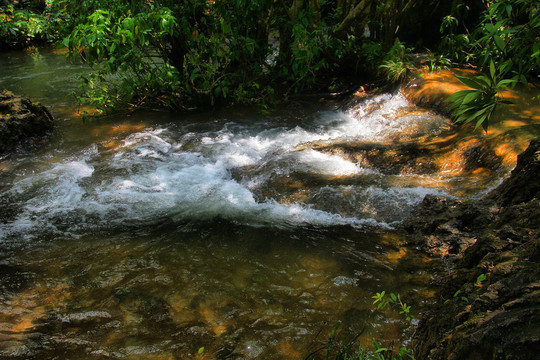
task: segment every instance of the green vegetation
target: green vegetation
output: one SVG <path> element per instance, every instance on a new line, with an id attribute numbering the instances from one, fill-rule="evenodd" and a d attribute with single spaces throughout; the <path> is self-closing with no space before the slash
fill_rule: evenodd
<path id="1" fill-rule="evenodd" d="M 15 10 L 12 5 L 3 9 L 0 13 L 0 49 L 6 49 L 14 47 L 27 46 L 35 42 L 38 42 L 47 37 L 47 21 L 44 16 L 32 13 L 26 10 Z"/>
<path id="2" fill-rule="evenodd" d="M 477 291 L 476 292 L 475 297 L 478 297 L 478 293 L 480 289 L 480 288 L 484 287 L 483 282 L 488 279 L 486 275 L 482 273 L 477 278 L 474 284 L 474 288 L 475 287 Z M 452 298 L 452 299 L 447 299 L 446 299 L 444 303 L 446 304 L 450 302 L 453 298 L 454 299 L 458 299 L 468 304 L 470 299 L 465 296 L 461 295 L 462 293 L 462 289 L 458 289 L 454 294 Z"/>
<path id="3" fill-rule="evenodd" d="M 457 76 L 458 80 L 463 84 L 474 89 L 472 90 L 465 90 L 459 91 L 450 96 L 447 100 L 451 105 L 456 122 L 462 122 L 467 123 L 472 122 L 476 122 L 475 129 L 482 125 L 485 131 L 487 131 L 490 119 L 499 104 L 511 104 L 511 102 L 502 98 L 499 94 L 510 86 L 515 85 L 516 80 L 510 79 L 499 80 L 496 67 L 491 60 L 489 76 L 482 75 L 471 78 Z"/>
<path id="4" fill-rule="evenodd" d="M 528 80 L 533 80 L 540 72 L 540 3 L 527 0 L 488 0 L 480 21 L 471 33 L 463 20 L 471 9 L 465 1 L 453 1 L 452 14 L 445 17 L 441 26 L 442 39 L 440 48 L 445 55 L 457 61 L 475 63 L 489 75 L 476 76 L 472 79 L 457 77 L 463 84 L 474 89 L 461 91 L 449 97 L 448 101 L 452 103 L 456 122 L 476 122 L 475 130 L 481 125 L 487 131 L 490 119 L 498 104 L 510 104 L 499 96 L 501 92 L 519 82 L 526 84 Z M 456 30 L 461 24 L 461 31 Z"/>
<path id="5" fill-rule="evenodd" d="M 376 340 L 370 349 L 357 343 L 362 334 L 358 334 L 349 340 L 340 339 L 339 329 L 342 323 L 338 323 L 331 331 L 328 341 L 325 345 L 313 351 L 303 358 L 306 360 L 320 359 L 322 353 L 325 360 L 415 360 L 413 351 L 405 346 L 401 346 L 397 351 L 383 346 Z M 377 309 L 383 309 L 389 305 L 397 309 L 399 312 L 411 325 L 414 318 L 410 313 L 411 307 L 402 301 L 400 295 L 391 294 L 386 298 L 386 291 L 379 292 L 371 298 L 375 299 L 373 304 L 377 304 Z"/>
<path id="6" fill-rule="evenodd" d="M 415 66 L 411 52 L 431 50 L 429 69 L 435 69 L 452 65 L 473 66 L 492 75 L 463 81 L 475 85 L 474 91 L 451 98 L 458 122 L 473 122 L 486 128 L 495 107 L 502 102 L 496 94 L 511 83 L 505 79 L 522 82 L 533 80 L 540 70 L 540 4 L 526 0 L 486 0 L 441 2 L 432 0 L 292 0 L 231 1 L 219 0 L 135 0 L 127 2 L 83 0 L 34 0 L 11 3 L 5 0 L 1 10 L 0 38 L 3 48 L 61 39 L 72 55 L 82 58 L 95 70 L 82 78 L 81 101 L 107 111 L 145 106 L 189 110 L 229 104 L 265 104 L 286 100 L 293 94 L 338 91 L 363 82 L 394 83 L 404 82 Z M 490 63 L 495 67 L 496 79 L 490 69 Z"/>

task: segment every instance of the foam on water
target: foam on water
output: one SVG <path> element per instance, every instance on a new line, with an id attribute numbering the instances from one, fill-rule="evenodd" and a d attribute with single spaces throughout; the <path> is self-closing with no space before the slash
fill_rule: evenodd
<path id="1" fill-rule="evenodd" d="M 382 95 L 355 109 L 357 113 L 375 103 L 379 108 L 362 117 L 345 112 L 323 112 L 316 117 L 309 128 L 268 127 L 264 129 L 230 123 L 215 131 L 197 132 L 184 132 L 167 128 L 151 129 L 127 136 L 119 147 L 113 150 L 94 146 L 71 159 L 18 181 L 0 197 L 18 209 L 17 215 L 1 224 L 0 239 L 12 236 L 33 236 L 46 229 L 56 234 L 80 235 L 88 231 L 120 226 L 141 226 L 163 222 L 205 221 L 218 217 L 239 223 L 257 226 L 348 225 L 358 227 L 367 226 L 388 226 L 384 217 L 371 216 L 362 210 L 344 213 L 320 206 L 317 202 L 325 191 L 340 191 L 338 187 L 327 186 L 327 190 L 312 193 L 307 202 L 281 203 L 271 198 L 258 201 L 251 190 L 269 179 L 274 172 L 288 173 L 293 172 L 316 174 L 322 176 L 356 176 L 373 173 L 342 157 L 307 148 L 297 149 L 301 145 L 319 141 L 355 139 L 381 139 L 411 123 L 414 119 L 403 121 L 390 119 L 399 107 L 408 106 L 403 96 Z M 373 188 L 355 187 L 341 201 L 353 207 L 379 207 L 376 212 L 385 212 L 387 208 L 409 206 L 421 200 L 426 191 L 396 188 L 378 191 Z M 265 168 L 262 174 L 250 175 L 242 170 L 249 167 Z M 243 174 L 241 181 L 232 175 L 233 170 Z"/>

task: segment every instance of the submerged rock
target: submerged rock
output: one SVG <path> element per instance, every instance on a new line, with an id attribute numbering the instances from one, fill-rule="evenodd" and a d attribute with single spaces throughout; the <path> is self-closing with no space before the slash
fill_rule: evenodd
<path id="1" fill-rule="evenodd" d="M 523 154 L 519 156 L 517 165 L 510 177 L 484 199 L 465 202 L 432 197 L 427 197 L 417 209 L 414 217 L 405 224 L 405 230 L 415 234 L 415 241 L 428 251 L 454 261 L 451 273 L 444 279 L 438 302 L 423 318 L 416 332 L 414 345 L 416 358 L 424 359 L 531 359 L 536 357 L 540 350 L 540 247 L 538 235 L 540 225 L 540 141 L 534 140 Z"/>
<path id="2" fill-rule="evenodd" d="M 45 107 L 41 105 L 33 103 L 28 99 L 23 97 L 18 97 L 6 90 L 0 90 L 0 140 L 0 155 L 12 150 L 17 146 L 26 142 L 30 139 L 35 139 L 49 133 L 53 128 L 53 117 Z"/>

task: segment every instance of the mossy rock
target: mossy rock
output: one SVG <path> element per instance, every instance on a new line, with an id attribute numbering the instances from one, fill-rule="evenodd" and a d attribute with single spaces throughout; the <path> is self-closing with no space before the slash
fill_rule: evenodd
<path id="1" fill-rule="evenodd" d="M 6 90 L 0 90 L 0 155 L 4 154 L 15 149 L 21 145 L 31 143 L 49 133 L 53 130 L 54 120 L 52 116 L 44 106 L 34 103 L 27 98 L 15 96 L 14 94 Z"/>

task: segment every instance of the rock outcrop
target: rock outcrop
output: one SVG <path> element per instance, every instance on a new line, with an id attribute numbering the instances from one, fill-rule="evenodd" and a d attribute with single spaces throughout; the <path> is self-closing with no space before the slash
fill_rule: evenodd
<path id="1" fill-rule="evenodd" d="M 417 210 L 416 216 L 410 219 L 405 226 L 408 231 L 415 234 L 416 242 L 426 250 L 452 261 L 452 270 L 444 280 L 438 302 L 419 324 L 414 340 L 415 354 L 418 359 L 535 359 L 540 351 L 540 242 L 538 236 L 540 225 L 540 140 L 532 141 L 528 149 L 518 157 L 518 163 L 510 177 L 484 199 L 477 201 L 461 201 L 432 197 L 427 197 Z"/>
<path id="2" fill-rule="evenodd" d="M 32 103 L 29 99 L 18 97 L 6 90 L 0 90 L 0 155 L 12 150 L 20 145 L 29 143 L 30 141 L 35 140 L 50 132 L 53 128 L 53 117 L 45 107 L 37 104 Z"/>

